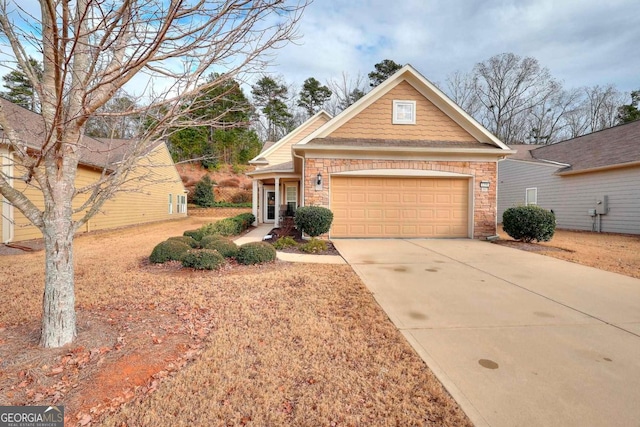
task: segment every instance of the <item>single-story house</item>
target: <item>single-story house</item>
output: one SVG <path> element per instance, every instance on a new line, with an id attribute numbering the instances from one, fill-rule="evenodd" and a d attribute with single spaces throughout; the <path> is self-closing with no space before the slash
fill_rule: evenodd
<path id="1" fill-rule="evenodd" d="M 463 238 L 485 238 L 496 234 L 497 202 L 497 162 L 513 152 L 454 103 L 410 65 L 406 65 L 358 101 L 335 117 L 319 112 L 281 140 L 265 146 L 260 154 L 250 162 L 257 169 L 247 174 L 253 178 L 253 211 L 258 223 L 272 223 L 277 227 L 282 217 L 291 213 L 299 206 L 323 206 L 331 209 L 335 217 L 328 237 L 409 238 L 414 237 Z"/>
<path id="2" fill-rule="evenodd" d="M 546 146 L 511 145 L 518 153 L 499 163 L 498 210 L 499 222 L 506 208 L 518 205 L 534 204 L 555 212 L 557 228 L 621 233 L 640 234 L 640 120 Z"/>
<path id="3" fill-rule="evenodd" d="M 136 165 L 129 175 L 128 182 L 121 187 L 123 191 L 118 193 L 104 204 L 100 212 L 87 222 L 82 231 L 100 230 L 163 220 L 186 217 L 187 213 L 186 191 L 165 143 L 160 141 L 146 148 L 146 154 Z M 121 161 L 130 141 L 125 140 L 97 139 L 84 136 L 82 141 L 80 162 L 76 178 L 76 188 L 82 188 L 98 181 L 103 172 L 111 173 L 109 166 Z M 8 122 L 28 148 L 36 149 L 38 142 L 43 140 L 44 124 L 40 115 L 0 98 Z M 1 195 L 2 213 L 0 224 L 1 243 L 17 242 L 42 237 L 40 230 L 36 227 Z M 30 185 L 18 178 L 24 175 L 20 166 L 14 163 L 14 157 L 3 130 L 0 127 L 0 161 L 1 171 L 5 177 L 9 177 L 11 185 L 26 194 L 40 209 L 45 209 L 42 194 L 36 187 L 35 179 Z M 84 194 L 74 198 L 74 208 L 80 207 L 88 196 Z M 77 218 L 84 212 L 77 212 Z"/>

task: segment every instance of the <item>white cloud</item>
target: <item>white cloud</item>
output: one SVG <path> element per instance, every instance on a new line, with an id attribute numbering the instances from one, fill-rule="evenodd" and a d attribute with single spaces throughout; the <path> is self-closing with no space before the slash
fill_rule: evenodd
<path id="1" fill-rule="evenodd" d="M 289 45 L 278 52 L 275 72 L 298 84 L 311 75 L 322 80 L 346 71 L 352 74 L 371 72 L 375 63 L 388 58 L 400 63 L 411 63 L 430 80 L 443 82 L 447 75 L 456 70 L 468 71 L 478 62 L 504 52 L 512 52 L 522 56 L 531 56 L 550 69 L 553 76 L 564 81 L 567 87 L 612 83 L 624 91 L 640 88 L 640 26 L 636 25 L 640 12 L 640 3 L 636 0 L 614 0 L 607 2 L 592 0 L 527 0 L 494 0 L 455 2 L 446 0 L 390 2 L 386 1 L 342 0 L 323 1 L 317 0 L 307 8 L 299 29 L 304 36 L 299 45 Z"/>

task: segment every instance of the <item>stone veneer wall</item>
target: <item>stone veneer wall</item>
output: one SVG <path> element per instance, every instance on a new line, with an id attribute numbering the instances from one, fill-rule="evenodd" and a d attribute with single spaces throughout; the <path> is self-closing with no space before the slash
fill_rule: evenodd
<path id="1" fill-rule="evenodd" d="M 497 200 L 496 194 L 497 188 L 497 162 L 440 161 L 383 160 L 335 159 L 325 159 L 307 158 L 305 166 L 305 206 L 312 205 L 330 207 L 330 195 L 329 190 L 331 174 L 341 172 L 378 169 L 405 169 L 428 170 L 457 173 L 475 176 L 474 193 L 474 238 L 485 238 L 496 234 Z M 323 175 L 323 190 L 316 190 L 315 182 L 318 171 Z M 480 188 L 480 181 L 487 181 L 491 183 L 489 191 L 483 192 Z"/>

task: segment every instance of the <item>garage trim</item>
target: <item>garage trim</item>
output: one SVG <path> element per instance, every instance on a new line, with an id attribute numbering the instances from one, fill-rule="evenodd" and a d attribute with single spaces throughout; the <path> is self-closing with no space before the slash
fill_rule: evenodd
<path id="1" fill-rule="evenodd" d="M 467 213 L 466 238 L 472 238 L 474 231 L 474 212 L 475 207 L 474 196 L 474 186 L 475 178 L 473 175 L 448 172 L 425 170 L 380 169 L 374 170 L 363 170 L 334 173 L 330 174 L 331 180 L 334 177 L 367 178 L 383 177 L 404 179 L 417 178 L 454 178 L 465 180 L 468 186 L 467 193 Z M 333 209 L 333 185 L 329 185 L 329 193 L 330 209 Z M 382 238 L 403 238 L 402 236 L 392 237 L 379 237 Z M 452 236 L 452 238 L 462 238 L 462 236 Z M 403 237 L 407 239 L 412 237 Z M 333 238 L 330 234 L 329 238 Z"/>

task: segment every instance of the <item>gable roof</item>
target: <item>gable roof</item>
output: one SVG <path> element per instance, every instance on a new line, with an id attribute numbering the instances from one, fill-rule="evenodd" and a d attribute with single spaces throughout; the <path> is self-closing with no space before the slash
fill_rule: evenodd
<path id="1" fill-rule="evenodd" d="M 46 131 L 44 121 L 41 115 L 0 97 L 0 102 L 6 118 L 19 140 L 29 148 L 35 150 L 39 150 L 42 142 L 46 136 Z M 95 138 L 84 136 L 78 145 L 79 155 L 79 163 L 86 166 L 101 168 L 116 164 L 122 160 L 131 144 L 132 140 L 103 138 Z M 159 140 L 146 147 L 145 152 L 150 152 L 165 141 Z M 0 144 L 5 139 L 4 131 L 0 126 Z"/>
<path id="2" fill-rule="evenodd" d="M 486 148 L 496 148 L 511 153 L 509 147 L 503 143 L 452 101 L 441 91 L 410 65 L 406 65 L 363 97 L 324 125 L 296 144 L 297 148 L 319 138 L 325 138 L 364 110 L 401 82 L 406 81 L 412 86 L 423 96 L 432 103 L 479 142 L 484 143 Z"/>
<path id="3" fill-rule="evenodd" d="M 272 153 L 282 146 L 289 142 L 297 136 L 301 134 L 305 129 L 321 117 L 325 118 L 331 122 L 332 116 L 324 110 L 321 110 L 292 131 L 276 142 L 267 141 L 258 155 L 253 159 L 249 161 L 249 164 L 268 164 L 265 157 Z"/>
<path id="4" fill-rule="evenodd" d="M 560 163 L 567 166 L 557 172 L 561 174 L 571 174 L 618 167 L 622 167 L 640 164 L 640 120 L 617 126 L 553 144 L 537 147 L 529 152 L 532 161 L 536 161 Z"/>

